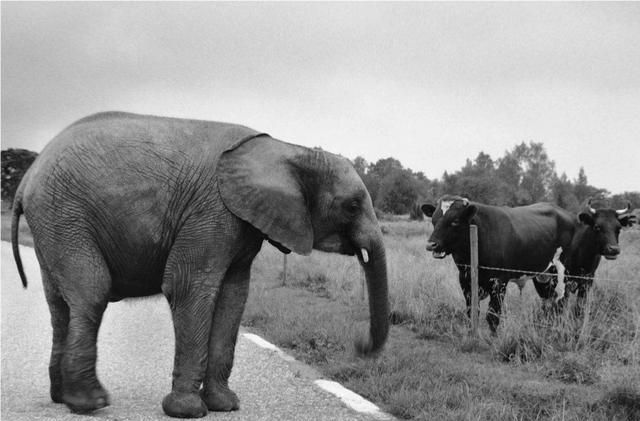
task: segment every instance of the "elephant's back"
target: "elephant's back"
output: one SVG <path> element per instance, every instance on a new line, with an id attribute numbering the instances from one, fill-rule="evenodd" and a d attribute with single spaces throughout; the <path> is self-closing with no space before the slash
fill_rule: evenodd
<path id="1" fill-rule="evenodd" d="M 141 214 L 159 227 L 165 215 L 187 205 L 185 198 L 194 196 L 190 192 L 211 185 L 218 159 L 222 153 L 244 138 L 254 136 L 257 132 L 245 127 L 224 123 L 157 117 L 115 112 L 110 112 L 89 116 L 70 125 L 49 143 L 34 162 L 24 188 L 25 213 L 34 223 L 36 218 L 41 218 L 44 225 L 47 220 L 66 218 L 70 215 L 64 208 L 78 208 L 83 214 L 104 215 L 105 224 L 111 224 L 115 221 L 122 224 L 130 220 L 133 227 Z"/>
<path id="2" fill-rule="evenodd" d="M 212 152 L 220 154 L 225 150 L 232 148 L 240 141 L 246 138 L 256 136 L 259 132 L 241 125 L 221 122 L 154 116 L 113 111 L 94 114 L 79 120 L 69 126 L 58 136 L 64 139 L 59 142 L 56 138 L 53 142 L 76 144 L 86 142 L 95 142 L 104 147 L 119 147 L 131 145 L 152 146 L 165 150 L 179 150 L 184 154 L 199 156 L 203 152 Z"/>
<path id="3" fill-rule="evenodd" d="M 105 112 L 88 116 L 73 123 L 49 142 L 32 165 L 31 176 L 36 184 L 50 178 L 52 173 L 62 169 L 86 171 L 83 167 L 99 167 L 116 177 L 124 170 L 129 169 L 148 168 L 168 175 L 173 171 L 183 171 L 182 167 L 194 166 L 205 161 L 210 165 L 215 165 L 220 155 L 226 150 L 231 149 L 244 140 L 259 135 L 257 131 L 240 125 L 218 122 L 161 117 L 120 112 Z"/>

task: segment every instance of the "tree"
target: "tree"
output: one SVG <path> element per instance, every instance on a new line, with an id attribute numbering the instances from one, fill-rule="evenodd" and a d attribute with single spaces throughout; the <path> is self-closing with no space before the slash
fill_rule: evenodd
<path id="1" fill-rule="evenodd" d="M 359 156 L 357 156 L 352 163 L 356 171 L 360 177 L 364 180 L 369 164 L 367 162 L 363 157 Z"/>
<path id="2" fill-rule="evenodd" d="M 415 204 L 418 198 L 416 181 L 412 176 L 411 172 L 407 170 L 396 170 L 389 174 L 382 180 L 375 204 L 375 206 L 385 212 L 396 214 L 404 214 L 409 213 L 411 209 Z"/>
<path id="3" fill-rule="evenodd" d="M 443 176 L 443 183 L 446 192 L 464 196 L 482 203 L 493 204 L 504 204 L 501 192 L 496 186 L 500 186 L 500 181 L 497 175 L 495 164 L 490 155 L 480 152 L 474 161 L 467 159 L 464 167 L 459 171 L 450 175 L 446 173 Z"/>
<path id="4" fill-rule="evenodd" d="M 505 156 L 497 161 L 496 175 L 498 180 L 497 190 L 499 191 L 500 199 L 503 205 L 516 206 L 518 202 L 518 193 L 522 176 L 522 172 L 519 161 L 515 155 L 509 153 L 505 153 Z"/>
<path id="5" fill-rule="evenodd" d="M 580 167 L 577 179 L 575 181 L 574 192 L 577 199 L 581 206 L 585 204 L 589 198 L 603 198 L 608 197 L 609 193 L 606 189 L 602 189 L 589 185 L 587 177 L 584 168 Z"/>
<path id="6" fill-rule="evenodd" d="M 529 147 L 525 148 L 523 156 L 524 166 L 524 173 L 521 183 L 521 187 L 529 192 L 531 196 L 531 203 L 547 200 L 550 197 L 551 187 L 556 176 L 555 169 L 555 163 L 549 159 L 542 143 L 530 142 Z"/>
<path id="7" fill-rule="evenodd" d="M 555 170 L 555 164 L 548 156 L 542 143 L 531 142 L 527 145 L 523 141 L 510 152 L 506 152 L 505 156 L 498 162 L 497 174 L 502 186 L 505 201 L 510 205 L 523 205 L 551 199 L 552 182 L 557 178 Z"/>
<path id="8" fill-rule="evenodd" d="M 580 207 L 580 203 L 574 193 L 574 185 L 564 172 L 560 177 L 555 178 L 552 188 L 552 199 L 557 205 L 572 212 L 578 212 Z"/>
<path id="9" fill-rule="evenodd" d="M 620 194 L 613 195 L 611 198 L 612 206 L 619 208 L 625 207 L 627 203 L 631 203 L 631 209 L 636 209 L 640 208 L 640 191 L 635 191 L 631 192 L 624 192 Z"/>
<path id="10" fill-rule="evenodd" d="M 19 184 L 24 175 L 37 156 L 37 153 L 23 149 L 9 149 L 1 151 L 2 171 L 1 193 L 3 201 L 12 202 L 16 191 Z"/>
<path id="11" fill-rule="evenodd" d="M 554 161 L 550 159 L 542 143 L 531 142 L 527 143 L 522 142 L 495 161 L 488 153 L 480 152 L 474 160 L 467 159 L 464 166 L 455 172 L 444 172 L 441 178 L 430 180 L 421 172 L 415 172 L 403 166 L 397 159 L 389 157 L 370 164 L 361 157 L 356 157 L 353 163 L 354 167 L 363 180 L 371 195 L 375 207 L 385 212 L 400 214 L 410 213 L 410 217 L 419 217 L 415 204 L 434 202 L 444 194 L 457 194 L 482 203 L 497 205 L 518 206 L 543 201 L 551 201 L 568 210 L 576 212 L 584 205 L 589 197 L 604 199 L 622 208 L 630 200 L 633 208 L 640 208 L 640 192 L 628 192 L 610 197 L 609 191 L 589 185 L 584 168 L 580 168 L 577 179 L 573 183 L 564 172 L 560 177 L 556 173 Z"/>

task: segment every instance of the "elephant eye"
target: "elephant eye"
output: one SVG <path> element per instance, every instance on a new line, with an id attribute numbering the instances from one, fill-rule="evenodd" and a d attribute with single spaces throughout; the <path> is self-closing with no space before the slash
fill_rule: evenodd
<path id="1" fill-rule="evenodd" d="M 360 209 L 360 205 L 359 202 L 355 201 L 350 201 L 346 203 L 345 208 L 345 209 L 349 214 L 354 215 L 358 213 Z"/>
<path id="2" fill-rule="evenodd" d="M 594 230 L 596 231 L 600 231 L 601 229 L 602 228 L 598 225 L 594 225 Z"/>

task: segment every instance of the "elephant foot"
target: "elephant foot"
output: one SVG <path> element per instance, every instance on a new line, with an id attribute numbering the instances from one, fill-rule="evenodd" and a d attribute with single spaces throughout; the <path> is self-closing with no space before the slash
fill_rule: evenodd
<path id="1" fill-rule="evenodd" d="M 212 411 L 227 412 L 237 410 L 239 409 L 239 399 L 235 393 L 226 386 L 218 385 L 214 387 L 210 385 L 201 390 L 202 398 L 208 409 Z"/>
<path id="2" fill-rule="evenodd" d="M 200 418 L 206 416 L 208 412 L 207 408 L 198 393 L 191 393 L 171 392 L 162 400 L 162 407 L 165 413 L 169 416 L 177 418 Z"/>
<path id="3" fill-rule="evenodd" d="M 56 403 L 60 404 L 65 402 L 63 398 L 63 393 L 61 389 L 57 387 L 52 384 L 50 388 L 50 396 L 53 402 Z"/>
<path id="4" fill-rule="evenodd" d="M 110 398 L 108 392 L 100 386 L 92 389 L 81 389 L 79 388 L 73 391 L 65 391 L 61 397 L 61 402 L 65 403 L 70 410 L 75 413 L 84 414 L 103 408 L 110 405 Z M 57 402 L 58 396 L 52 389 L 51 396 L 55 403 Z"/>

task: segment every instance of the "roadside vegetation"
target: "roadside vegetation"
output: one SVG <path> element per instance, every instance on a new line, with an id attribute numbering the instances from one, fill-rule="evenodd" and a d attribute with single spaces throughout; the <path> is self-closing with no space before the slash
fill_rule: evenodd
<path id="1" fill-rule="evenodd" d="M 401 419 L 495 420 L 640 420 L 640 243 L 640 229 L 628 229 L 621 234 L 622 256 L 616 261 L 603 261 L 598 271 L 586 318 L 577 320 L 570 314 L 552 317 L 545 313 L 530 280 L 521 293 L 515 284 L 509 286 L 504 314 L 498 334 L 492 337 L 485 322 L 486 301 L 482 303 L 480 338 L 471 338 L 455 267 L 450 258 L 436 260 L 426 253 L 424 247 L 431 223 L 395 218 L 381 223 L 387 247 L 393 327 L 388 345 L 379 359 L 359 359 L 354 356 L 353 339 L 367 332 L 368 314 L 359 265 L 354 258 L 314 252 L 310 257 L 288 255 L 286 286 L 283 282 L 283 255 L 267 244 L 254 263 L 251 292 L 244 318 L 244 326 L 259 332 L 300 359 L 320 369 L 326 376 L 339 381 Z"/>

